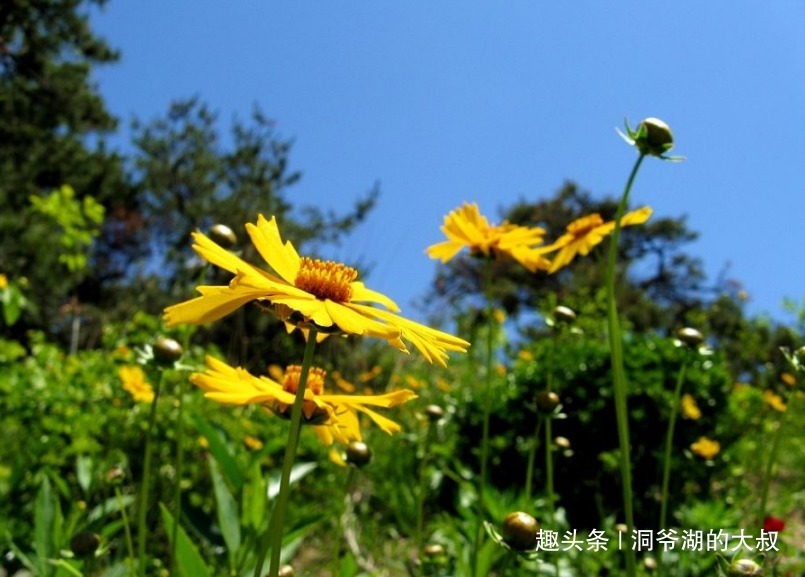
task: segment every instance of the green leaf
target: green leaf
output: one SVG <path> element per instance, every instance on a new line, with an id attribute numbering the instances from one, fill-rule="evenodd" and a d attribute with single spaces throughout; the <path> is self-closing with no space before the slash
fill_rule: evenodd
<path id="1" fill-rule="evenodd" d="M 177 559 L 177 569 L 180 577 L 212 577 L 210 572 L 198 550 L 187 535 L 180 525 L 177 532 L 177 543 L 175 548 Z M 166 533 L 169 539 L 172 540 L 173 534 L 174 518 L 163 503 L 159 504 Z"/>
<path id="2" fill-rule="evenodd" d="M 263 525 L 267 510 L 268 495 L 267 494 L 267 486 L 265 478 L 258 463 L 254 463 L 250 470 L 249 481 L 244 488 L 243 495 L 243 513 L 244 517 L 243 524 L 252 527 L 259 532 Z"/>
<path id="3" fill-rule="evenodd" d="M 92 481 L 92 460 L 90 456 L 82 455 L 77 458 L 76 467 L 76 474 L 78 483 L 86 496 L 88 496 Z"/>
<path id="4" fill-rule="evenodd" d="M 218 430 L 207 421 L 204 417 L 197 413 L 193 413 L 192 419 L 198 430 L 207 440 L 209 444 L 209 449 L 211 453 L 215 458 L 222 472 L 236 493 L 242 490 L 244 482 L 244 474 L 242 470 L 234 457 L 230 452 L 228 446 L 222 438 Z"/>
<path id="5" fill-rule="evenodd" d="M 49 479 L 45 475 L 36 498 L 34 514 L 34 547 L 38 558 L 40 575 L 46 576 L 52 573 L 51 568 L 47 562 L 48 557 L 54 554 L 55 549 L 52 537 L 52 531 L 56 515 L 53 500 L 53 496 Z"/>
<path id="6" fill-rule="evenodd" d="M 218 521 L 227 549 L 231 565 L 235 566 L 235 558 L 241 546 L 241 536 L 239 512 L 237 504 L 224 479 L 214 459 L 210 458 L 208 461 L 213 484 L 214 493 L 217 505 L 216 509 Z"/>
<path id="7" fill-rule="evenodd" d="M 309 463 L 299 463 L 294 465 L 291 471 L 290 478 L 290 485 L 294 484 L 318 467 L 316 463 L 311 462 Z M 267 492 L 270 499 L 274 499 L 279 493 L 281 477 L 281 473 L 277 472 L 272 478 Z"/>

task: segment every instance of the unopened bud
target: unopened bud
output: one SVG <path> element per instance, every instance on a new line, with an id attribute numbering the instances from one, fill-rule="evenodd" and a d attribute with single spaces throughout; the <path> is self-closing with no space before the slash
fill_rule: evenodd
<path id="1" fill-rule="evenodd" d="M 294 577 L 295 573 L 294 568 L 290 565 L 284 565 L 279 568 L 278 577 Z"/>
<path id="2" fill-rule="evenodd" d="M 688 327 L 678 329 L 676 336 L 679 341 L 691 348 L 697 348 L 704 342 L 704 338 L 701 332 L 696 329 Z"/>
<path id="3" fill-rule="evenodd" d="M 237 243 L 237 238 L 232 229 L 225 225 L 221 224 L 216 224 L 211 227 L 209 231 L 209 237 L 217 244 L 226 249 L 229 249 Z"/>
<path id="4" fill-rule="evenodd" d="M 437 558 L 443 556 L 445 553 L 445 548 L 440 544 L 436 543 L 432 543 L 424 546 L 422 552 L 423 556 L 427 558 Z"/>
<path id="5" fill-rule="evenodd" d="M 174 339 L 164 337 L 160 337 L 153 346 L 153 351 L 154 359 L 161 364 L 172 364 L 178 360 L 182 356 L 183 352 L 182 346 Z"/>
<path id="6" fill-rule="evenodd" d="M 564 306 L 556 306 L 553 312 L 554 318 L 558 323 L 565 323 L 569 324 L 575 321 L 577 316 L 575 312 L 571 308 Z"/>
<path id="7" fill-rule="evenodd" d="M 635 143 L 642 154 L 647 154 L 655 156 L 661 156 L 673 147 L 673 136 L 670 127 L 662 120 L 655 118 L 647 118 L 638 125 L 637 136 Z"/>
<path id="8" fill-rule="evenodd" d="M 560 436 L 554 437 L 554 444 L 558 447 L 565 450 L 570 449 L 571 445 L 570 441 L 566 437 Z"/>
<path id="9" fill-rule="evenodd" d="M 503 521 L 502 532 L 503 540 L 513 549 L 520 551 L 532 550 L 536 548 L 540 525 L 534 517 L 524 512 L 514 512 L 507 515 Z"/>
<path id="10" fill-rule="evenodd" d="M 436 422 L 440 420 L 444 417 L 445 413 L 443 408 L 438 405 L 432 404 L 425 407 L 424 412 L 425 416 L 429 419 L 430 422 Z"/>
<path id="11" fill-rule="evenodd" d="M 729 571 L 728 573 L 729 577 L 747 577 L 745 576 L 759 577 L 763 575 L 762 567 L 750 559 L 741 559 L 732 562 L 729 567 Z"/>
<path id="12" fill-rule="evenodd" d="M 560 403 L 560 397 L 554 392 L 543 391 L 536 394 L 536 403 L 539 410 L 544 413 L 552 413 Z"/>
<path id="13" fill-rule="evenodd" d="M 372 456 L 372 452 L 366 443 L 358 441 L 353 441 L 347 446 L 346 453 L 346 458 L 347 462 L 360 468 L 368 464 L 371 460 Z"/>
<path id="14" fill-rule="evenodd" d="M 75 534 L 70 541 L 70 548 L 76 558 L 83 558 L 93 555 L 100 545 L 101 541 L 100 537 L 97 533 L 86 531 Z"/>

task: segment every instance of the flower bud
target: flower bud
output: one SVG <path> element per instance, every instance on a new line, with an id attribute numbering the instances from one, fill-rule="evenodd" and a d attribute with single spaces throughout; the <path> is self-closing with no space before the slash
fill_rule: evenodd
<path id="1" fill-rule="evenodd" d="M 698 348 L 704 342 L 704 338 L 701 332 L 696 329 L 688 327 L 678 329 L 676 336 L 679 341 L 690 348 Z"/>
<path id="2" fill-rule="evenodd" d="M 360 468 L 368 464 L 371 460 L 372 456 L 372 452 L 366 443 L 358 441 L 353 441 L 347 446 L 346 453 L 346 458 L 347 462 Z"/>
<path id="3" fill-rule="evenodd" d="M 569 440 L 565 437 L 561 436 L 554 437 L 554 443 L 559 449 L 567 450 L 571 448 L 571 444 Z"/>
<path id="4" fill-rule="evenodd" d="M 445 551 L 444 547 L 440 544 L 436 543 L 432 543 L 424 546 L 422 551 L 423 557 L 431 559 L 437 558 L 441 557 L 445 555 Z"/>
<path id="5" fill-rule="evenodd" d="M 564 306 L 558 306 L 554 308 L 553 314 L 554 318 L 557 323 L 565 323 L 569 324 L 575 321 L 577 316 L 575 312 L 571 308 Z"/>
<path id="6" fill-rule="evenodd" d="M 644 133 L 644 137 L 638 139 L 637 143 L 642 153 L 656 156 L 660 156 L 669 150 L 673 147 L 673 136 L 669 126 L 662 120 L 655 118 L 647 118 L 640 123 L 638 127 L 638 133 Z"/>
<path id="7" fill-rule="evenodd" d="M 294 577 L 295 573 L 294 568 L 290 565 L 284 565 L 279 568 L 278 577 Z"/>
<path id="8" fill-rule="evenodd" d="M 97 533 L 87 531 L 76 533 L 70 540 L 70 548 L 76 558 L 83 558 L 93 555 L 100 545 L 101 542 L 100 537 Z"/>
<path id="9" fill-rule="evenodd" d="M 430 422 L 434 423 L 440 420 L 444 417 L 445 413 L 443 408 L 435 404 L 430 405 L 426 406 L 423 412 Z"/>
<path id="10" fill-rule="evenodd" d="M 750 559 L 742 559 L 731 562 L 728 573 L 729 577 L 744 577 L 748 576 L 759 577 L 763 575 L 763 570 L 758 564 Z"/>
<path id="11" fill-rule="evenodd" d="M 214 224 L 209 231 L 209 238 L 222 247 L 226 249 L 229 249 L 237 243 L 237 238 L 232 229 L 225 225 L 221 224 Z"/>
<path id="12" fill-rule="evenodd" d="M 554 392 L 543 391 L 536 394 L 536 403 L 539 410 L 544 413 L 552 413 L 560 403 L 560 397 Z"/>
<path id="13" fill-rule="evenodd" d="M 643 563 L 644 567 L 650 572 L 654 571 L 658 568 L 658 564 L 657 560 L 653 557 L 648 556 L 644 558 Z"/>
<path id="14" fill-rule="evenodd" d="M 174 339 L 164 337 L 160 337 L 153 346 L 153 351 L 154 359 L 159 363 L 169 365 L 174 363 L 182 356 L 183 352 L 182 346 Z"/>
<path id="15" fill-rule="evenodd" d="M 536 549 L 538 535 L 540 530 L 540 526 L 536 519 L 527 513 L 521 512 L 514 512 L 507 515 L 503 521 L 502 534 L 503 539 L 513 550 L 524 551 Z"/>

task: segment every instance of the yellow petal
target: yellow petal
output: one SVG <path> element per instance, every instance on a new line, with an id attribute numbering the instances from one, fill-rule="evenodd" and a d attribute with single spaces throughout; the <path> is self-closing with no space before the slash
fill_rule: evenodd
<path id="1" fill-rule="evenodd" d="M 165 309 L 163 318 L 168 328 L 181 324 L 204 324 L 218 320 L 229 314 L 244 305 L 263 296 L 262 291 L 250 290 L 232 291 L 230 287 L 220 286 L 201 286 L 196 288 L 203 295 L 194 299 L 170 306 Z"/>
<path id="2" fill-rule="evenodd" d="M 257 225 L 249 223 L 245 227 L 256 249 L 273 270 L 277 272 L 284 280 L 293 285 L 300 267 L 300 258 L 290 241 L 283 244 L 276 221 L 273 215 L 270 221 L 265 219 L 264 215 L 259 215 Z"/>
<path id="3" fill-rule="evenodd" d="M 357 281 L 350 283 L 351 295 L 350 301 L 365 302 L 377 302 L 393 312 L 399 312 L 400 310 L 396 303 L 393 300 L 379 292 L 366 288 L 363 283 Z"/>

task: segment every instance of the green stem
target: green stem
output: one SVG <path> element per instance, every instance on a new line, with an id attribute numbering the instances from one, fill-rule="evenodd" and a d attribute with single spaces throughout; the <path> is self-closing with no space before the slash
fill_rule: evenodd
<path id="1" fill-rule="evenodd" d="M 277 577 L 279 572 L 284 522 L 290 493 L 290 477 L 295 458 L 300 436 L 302 420 L 302 407 L 309 371 L 312 364 L 313 354 L 315 348 L 317 331 L 312 328 L 308 334 L 298 386 L 291 414 L 290 429 L 284 457 L 279 491 L 270 521 L 270 525 L 262 540 L 257 562 L 254 573 L 254 577 L 262 577 L 262 570 L 269 544 L 271 549 L 269 577 Z"/>
<path id="2" fill-rule="evenodd" d="M 433 432 L 436 426 L 433 422 L 428 422 L 428 428 L 421 445 L 421 456 L 419 462 L 417 497 L 417 512 L 416 541 L 417 553 L 421 555 L 423 544 L 424 518 L 424 509 L 426 486 L 426 476 L 429 453 L 432 440 Z"/>
<path id="3" fill-rule="evenodd" d="M 125 536 L 126 545 L 128 554 L 129 575 L 133 576 L 135 572 L 134 569 L 134 549 L 133 542 L 129 520 L 123 502 L 121 493 L 119 487 L 115 486 L 114 490 L 119 510 L 120 510 Z"/>
<path id="4" fill-rule="evenodd" d="M 538 412 L 536 416 L 536 425 L 530 446 L 530 451 L 528 456 L 525 485 L 525 501 L 526 507 L 531 507 L 531 500 L 533 481 L 533 475 L 536 452 L 539 445 L 539 436 L 541 429 L 542 419 Z"/>
<path id="5" fill-rule="evenodd" d="M 170 548 L 170 575 L 177 575 L 177 568 L 176 549 L 178 537 L 178 529 L 181 521 L 182 513 L 182 480 L 184 464 L 184 452 L 182 448 L 185 430 L 184 424 L 183 411 L 184 405 L 183 400 L 184 378 L 178 384 L 177 400 L 178 404 L 177 410 L 176 435 L 176 479 L 174 495 L 174 522 L 172 530 L 172 536 Z M 185 347 L 185 352 L 189 349 Z"/>
<path id="6" fill-rule="evenodd" d="M 669 488 L 671 464 L 671 455 L 675 426 L 679 408 L 682 388 L 686 375 L 688 356 L 686 349 L 684 359 L 679 371 L 678 375 L 672 403 L 672 408 L 666 435 L 661 496 L 661 507 L 659 529 L 666 529 L 667 513 L 667 508 L 669 497 Z"/>
<path id="7" fill-rule="evenodd" d="M 777 421 L 777 428 L 774 433 L 767 463 L 764 471 L 761 488 L 761 497 L 758 512 L 758 521 L 759 529 L 763 527 L 766 514 L 769 491 L 774 465 L 776 465 L 777 455 L 787 414 L 792 411 L 794 399 L 796 395 L 792 394 L 790 398 L 785 412 L 782 413 Z"/>
<path id="8" fill-rule="evenodd" d="M 645 155 L 640 154 L 631 172 L 617 210 L 614 229 L 609 248 L 606 275 L 606 281 L 608 324 L 616 415 L 619 442 L 620 466 L 624 511 L 628 535 L 634 530 L 634 523 L 628 415 L 626 381 L 623 354 L 623 345 L 616 300 L 615 282 L 618 244 L 621 227 L 621 219 L 624 215 L 632 185 Z M 628 546 L 625 550 L 627 577 L 636 577 L 636 553 Z"/>
<path id="9" fill-rule="evenodd" d="M 143 478 L 139 502 L 138 513 L 138 573 L 144 577 L 146 572 L 146 562 L 145 558 L 147 537 L 147 526 L 146 521 L 147 517 L 152 460 L 152 438 L 156 417 L 156 413 L 164 372 L 160 370 L 160 376 L 154 388 L 154 395 L 149 414 L 144 453 Z"/>
<path id="10" fill-rule="evenodd" d="M 344 501 L 345 509 L 339 516 L 337 520 L 337 524 L 338 532 L 335 539 L 335 549 L 333 559 L 333 568 L 331 572 L 333 576 L 340 574 L 340 564 L 342 538 L 345 533 L 344 522 L 346 518 L 351 512 L 351 493 L 356 471 L 356 467 L 352 465 L 346 465 L 349 469 L 345 487 L 345 497 Z"/>
<path id="11" fill-rule="evenodd" d="M 486 260 L 484 284 L 484 292 L 486 299 L 486 322 L 487 326 L 485 358 L 485 375 L 484 389 L 482 397 L 483 411 L 483 418 L 481 448 L 481 471 L 478 489 L 478 515 L 472 557 L 472 576 L 476 575 L 481 538 L 483 533 L 484 497 L 486 490 L 488 474 L 489 436 L 492 395 L 492 382 L 494 335 L 494 309 L 492 291 L 493 261 L 491 257 Z"/>

